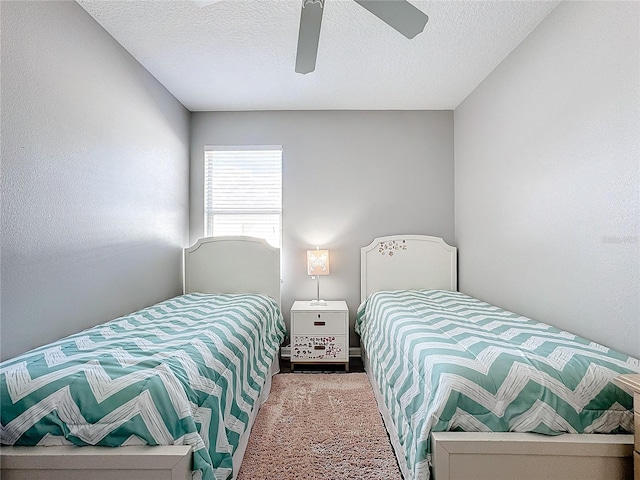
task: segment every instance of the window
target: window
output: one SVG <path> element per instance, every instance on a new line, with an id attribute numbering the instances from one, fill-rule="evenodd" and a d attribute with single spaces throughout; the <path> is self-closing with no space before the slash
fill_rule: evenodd
<path id="1" fill-rule="evenodd" d="M 205 147 L 205 236 L 245 235 L 263 238 L 273 246 L 280 248 L 281 244 L 282 192 L 282 147 Z"/>

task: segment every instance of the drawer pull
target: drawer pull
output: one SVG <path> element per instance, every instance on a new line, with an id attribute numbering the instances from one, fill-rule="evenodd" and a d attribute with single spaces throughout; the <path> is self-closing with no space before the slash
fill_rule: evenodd
<path id="1" fill-rule="evenodd" d="M 314 348 L 314 350 L 322 350 L 326 349 L 326 346 L 322 345 L 315 345 Z"/>
<path id="2" fill-rule="evenodd" d="M 326 324 L 326 322 L 324 321 L 314 321 L 314 326 L 325 326 Z"/>

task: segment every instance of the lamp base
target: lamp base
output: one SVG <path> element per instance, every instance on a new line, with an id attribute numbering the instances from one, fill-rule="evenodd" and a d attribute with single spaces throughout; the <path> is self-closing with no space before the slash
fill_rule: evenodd
<path id="1" fill-rule="evenodd" d="M 327 302 L 323 300 L 317 299 L 318 300 L 313 300 L 310 302 L 310 306 L 327 306 Z"/>

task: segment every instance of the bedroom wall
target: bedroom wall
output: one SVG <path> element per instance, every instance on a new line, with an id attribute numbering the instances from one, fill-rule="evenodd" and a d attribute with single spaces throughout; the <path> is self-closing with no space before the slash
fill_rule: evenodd
<path id="1" fill-rule="evenodd" d="M 1 356 L 2 360 L 60 337 L 181 293 L 181 250 L 188 242 L 189 112 L 141 66 L 75 2 L 1 2 L 1 143 Z"/>
<path id="2" fill-rule="evenodd" d="M 455 136 L 456 242 L 459 249 L 460 290 L 517 312 L 570 331 L 635 356 L 640 356 L 640 90 L 639 86 L 640 4 L 635 2 L 562 2 L 455 111 Z"/>
<path id="3" fill-rule="evenodd" d="M 321 278 L 321 296 L 326 300 L 343 299 L 349 304 L 352 328 L 350 343 L 355 347 L 360 343 L 353 333 L 353 321 L 360 298 L 360 248 L 379 236 L 404 233 L 437 235 L 452 243 L 454 234 L 453 205 L 453 111 L 376 111 L 266 111 L 262 112 L 196 112 L 192 113 L 191 190 L 191 244 L 203 235 L 203 161 L 205 145 L 283 145 L 283 265 L 282 308 L 287 322 L 292 301 L 315 299 L 315 282 L 306 275 L 306 250 L 319 245 L 331 250 L 331 275 Z"/>

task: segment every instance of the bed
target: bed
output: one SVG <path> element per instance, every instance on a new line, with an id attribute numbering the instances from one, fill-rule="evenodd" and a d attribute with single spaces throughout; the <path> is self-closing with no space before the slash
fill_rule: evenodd
<path id="1" fill-rule="evenodd" d="M 425 480 L 574 479 L 629 479 L 633 477 L 633 397 L 612 382 L 623 373 L 640 372 L 638 360 L 579 337 L 488 304 L 457 291 L 457 251 L 439 238 L 414 235 L 380 237 L 361 249 L 361 301 L 356 320 L 356 330 L 361 337 L 365 367 L 405 480 Z"/>
<path id="2" fill-rule="evenodd" d="M 0 364 L 1 431 L 2 447 L 1 453 L 3 479 L 175 479 L 235 479 L 259 408 L 269 394 L 272 375 L 278 372 L 278 350 L 286 332 L 280 309 L 280 252 L 262 240 L 249 237 L 213 237 L 202 239 L 184 251 L 184 294 L 49 344 Z"/>

